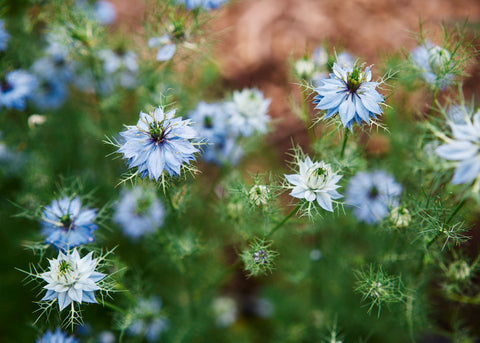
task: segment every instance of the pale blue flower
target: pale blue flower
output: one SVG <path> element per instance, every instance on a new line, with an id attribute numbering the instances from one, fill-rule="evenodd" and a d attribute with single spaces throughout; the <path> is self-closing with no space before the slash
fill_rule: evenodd
<path id="1" fill-rule="evenodd" d="M 371 224 L 381 220 L 389 214 L 391 208 L 397 207 L 399 203 L 399 198 L 403 188 L 396 182 L 392 176 L 381 170 L 377 170 L 372 172 L 359 172 L 350 179 L 346 193 L 346 203 L 353 206 L 353 211 L 358 220 Z"/>
<path id="2" fill-rule="evenodd" d="M 30 97 L 33 103 L 40 109 L 56 109 L 60 107 L 65 101 L 67 97 L 68 91 L 67 87 L 64 82 L 54 78 L 46 78 L 40 79 L 39 77 L 37 87 Z"/>
<path id="3" fill-rule="evenodd" d="M 72 253 L 63 254 L 60 250 L 58 258 L 49 260 L 49 271 L 40 274 L 40 277 L 48 284 L 44 287 L 47 291 L 45 295 L 41 300 L 46 301 L 57 300 L 60 312 L 73 302 L 97 303 L 94 292 L 101 289 L 96 283 L 103 279 L 106 275 L 95 271 L 98 263 L 98 259 L 92 259 L 92 251 L 82 258 L 75 248 Z"/>
<path id="4" fill-rule="evenodd" d="M 98 1 L 94 4 L 94 6 L 95 16 L 98 22 L 103 25 L 108 25 L 114 22 L 114 21 L 116 17 L 116 11 L 114 6 L 111 2 L 102 0 Z"/>
<path id="5" fill-rule="evenodd" d="M 341 66 L 335 62 L 333 69 L 333 73 L 330 74 L 330 78 L 321 80 L 321 85 L 314 90 L 318 93 L 314 98 L 315 108 L 327 111 L 324 119 L 331 117 L 338 113 L 344 126 L 350 129 L 352 124 L 356 121 L 359 125 L 362 120 L 370 125 L 370 117 L 375 119 L 377 115 L 383 114 L 379 105 L 383 102 L 384 98 L 376 89 L 378 82 L 371 82 L 372 75 L 370 67 L 366 67 L 364 71 L 361 71 L 359 66 L 354 65 L 353 67 Z"/>
<path id="6" fill-rule="evenodd" d="M 83 208 L 79 197 L 72 198 L 65 197 L 53 200 L 52 203 L 44 208 L 41 220 L 42 234 L 46 236 L 45 242 L 54 245 L 57 249 L 64 250 L 68 250 L 79 245 L 93 242 L 95 239 L 93 234 L 97 229 L 97 225 L 95 221 L 97 214 L 97 209 Z"/>
<path id="7" fill-rule="evenodd" d="M 336 63 L 342 67 L 353 68 L 355 61 L 352 55 L 347 52 L 342 52 L 336 56 Z"/>
<path id="8" fill-rule="evenodd" d="M 244 89 L 241 91 L 234 91 L 232 101 L 225 104 L 225 110 L 229 112 L 229 124 L 234 134 L 242 135 L 242 136 L 247 137 L 255 133 L 267 133 L 267 124 L 270 120 L 269 114 L 267 114 L 270 103 L 270 99 L 265 99 L 262 92 L 257 89 Z"/>
<path id="9" fill-rule="evenodd" d="M 6 50 L 8 41 L 9 41 L 10 37 L 10 36 L 6 30 L 4 20 L 1 20 L 0 18 L 0 51 L 2 51 Z"/>
<path id="10" fill-rule="evenodd" d="M 173 39 L 167 33 L 159 37 L 154 37 L 150 38 L 148 42 L 148 46 L 152 48 L 156 47 L 160 47 L 155 58 L 159 61 L 166 61 L 172 58 L 175 53 L 177 48 L 175 43 Z"/>
<path id="11" fill-rule="evenodd" d="M 137 55 L 131 51 L 125 51 L 121 49 L 114 51 L 108 49 L 104 49 L 99 52 L 100 59 L 102 59 L 104 63 L 103 67 L 106 74 L 113 77 L 112 82 L 126 88 L 132 88 L 136 86 L 136 77 L 138 72 Z"/>
<path id="12" fill-rule="evenodd" d="M 48 331 L 40 338 L 36 340 L 36 343 L 78 343 L 79 341 L 75 338 L 72 336 L 68 336 L 58 328 L 57 328 L 55 332 Z"/>
<path id="13" fill-rule="evenodd" d="M 74 67 L 70 60 L 60 55 L 47 55 L 35 61 L 31 69 L 33 73 L 41 78 L 46 79 L 55 79 L 62 82 L 68 82 L 72 80 L 74 73 Z"/>
<path id="14" fill-rule="evenodd" d="M 138 186 L 130 190 L 123 189 L 120 200 L 117 205 L 113 217 L 113 221 L 121 226 L 124 233 L 133 239 L 137 239 L 142 236 L 153 232 L 163 224 L 165 215 L 165 209 L 153 190 L 148 189 Z"/>
<path id="15" fill-rule="evenodd" d="M 449 51 L 444 48 L 433 45 L 430 41 L 425 41 L 423 44 L 417 47 L 412 50 L 410 58 L 413 64 L 425 81 L 430 84 L 441 89 L 443 89 L 453 82 L 454 76 L 448 71 L 451 67 L 451 55 Z"/>
<path id="16" fill-rule="evenodd" d="M 480 110 L 473 115 L 473 120 L 466 115 L 464 123 L 449 122 L 451 128 L 453 139 L 448 139 L 446 143 L 436 148 L 436 154 L 442 158 L 449 160 L 456 161 L 456 168 L 452 180 L 452 184 L 460 184 L 469 183 L 476 179 L 480 176 Z"/>
<path id="17" fill-rule="evenodd" d="M 455 124 L 466 124 L 469 118 L 473 117 L 472 116 L 472 111 L 464 105 L 453 104 L 448 107 L 446 111 L 447 119 L 454 123 Z"/>
<path id="18" fill-rule="evenodd" d="M 177 3 L 185 5 L 186 8 L 190 10 L 196 8 L 202 8 L 206 10 L 218 9 L 221 5 L 227 1 L 228 0 L 177 0 Z"/>
<path id="19" fill-rule="evenodd" d="M 169 328 L 170 324 L 167 318 L 161 314 L 161 298 L 154 296 L 149 298 L 142 298 L 138 299 L 137 304 L 133 311 L 132 317 L 133 319 L 126 332 L 132 336 L 144 336 L 148 342 L 154 342 L 159 340 L 161 333 L 165 331 Z"/>
<path id="20" fill-rule="evenodd" d="M 165 170 L 171 176 L 179 175 L 183 164 L 195 159 L 194 154 L 199 150 L 193 146 L 190 140 L 198 138 L 196 131 L 190 125 L 192 121 L 179 118 L 174 118 L 176 109 L 164 114 L 162 107 L 157 107 L 153 113 L 146 114 L 140 111 L 140 117 L 136 126 L 127 126 L 127 130 L 120 133 L 124 140 L 118 150 L 128 161 L 127 163 L 130 168 L 138 167 L 137 173 L 143 178 L 148 175 L 150 179 L 158 180 Z"/>
<path id="21" fill-rule="evenodd" d="M 6 74 L 5 79 L 0 82 L 0 107 L 13 108 L 20 110 L 24 110 L 26 107 L 26 101 L 27 97 L 31 96 L 34 89 L 37 87 L 38 81 L 36 77 L 25 71 L 21 70 L 15 70 Z"/>
<path id="22" fill-rule="evenodd" d="M 299 174 L 284 175 L 288 181 L 293 185 L 290 195 L 299 199 L 304 199 L 309 202 L 317 201 L 318 205 L 327 211 L 333 212 L 332 200 L 338 199 L 343 196 L 336 191 L 340 186 L 336 184 L 343 177 L 333 172 L 330 165 L 323 162 L 313 162 L 308 155 L 304 161 L 299 161 Z"/>

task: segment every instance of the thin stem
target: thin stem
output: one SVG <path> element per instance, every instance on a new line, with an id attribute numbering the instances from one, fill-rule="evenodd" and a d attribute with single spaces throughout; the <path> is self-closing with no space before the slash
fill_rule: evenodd
<path id="1" fill-rule="evenodd" d="M 340 156 L 341 159 L 343 159 L 346 145 L 348 138 L 349 131 L 346 127 L 345 129 L 344 138 L 343 140 Z"/>
<path id="2" fill-rule="evenodd" d="M 102 305 L 107 307 L 115 311 L 119 312 L 124 315 L 126 315 L 126 311 L 119 307 L 109 302 L 105 301 L 102 298 L 102 301 L 100 302 Z"/>
<path id="3" fill-rule="evenodd" d="M 466 198 L 463 198 L 459 204 L 456 207 L 452 213 L 451 213 L 446 222 L 446 224 L 449 224 L 450 222 L 458 212 L 463 206 L 465 204 L 466 200 Z"/>
<path id="4" fill-rule="evenodd" d="M 179 223 L 177 213 L 177 208 L 174 206 L 170 192 L 170 191 L 167 187 L 165 190 L 165 194 L 170 207 L 172 211 L 172 214 L 174 218 L 175 224 L 177 231 L 179 230 Z"/>
<path id="5" fill-rule="evenodd" d="M 289 218 L 293 216 L 297 211 L 300 207 L 300 204 L 299 204 L 289 212 L 280 223 L 278 223 L 266 236 L 265 234 L 265 239 L 266 239 L 271 236 L 281 227 L 289 220 Z"/>

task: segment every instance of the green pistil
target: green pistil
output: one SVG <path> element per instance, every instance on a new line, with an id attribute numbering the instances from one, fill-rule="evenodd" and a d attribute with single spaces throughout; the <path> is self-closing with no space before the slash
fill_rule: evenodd
<path id="1" fill-rule="evenodd" d="M 70 263 L 64 260 L 61 260 L 59 264 L 59 265 L 58 269 L 59 273 L 64 274 L 67 272 L 72 270 L 72 267 Z"/>
<path id="2" fill-rule="evenodd" d="M 211 117 L 210 116 L 206 116 L 204 119 L 204 126 L 207 128 L 212 128 L 213 126 L 213 121 Z"/>
<path id="3" fill-rule="evenodd" d="M 315 175 L 319 177 L 322 176 L 324 176 L 327 172 L 327 170 L 323 168 L 319 168 L 315 170 Z"/>
<path id="4" fill-rule="evenodd" d="M 363 82 L 363 76 L 358 69 L 355 65 L 351 73 L 347 73 L 347 86 L 350 93 L 355 93 Z"/>
<path id="5" fill-rule="evenodd" d="M 152 201 L 151 197 L 147 196 L 143 198 L 137 200 L 135 211 L 136 214 L 139 215 L 146 213 L 146 212 L 150 207 L 152 203 Z"/>
<path id="6" fill-rule="evenodd" d="M 372 199 L 376 199 L 378 197 L 379 193 L 378 187 L 374 186 L 370 189 L 369 194 L 369 198 Z"/>
<path id="7" fill-rule="evenodd" d="M 163 143 L 165 140 L 165 135 L 166 129 L 162 127 L 162 125 L 157 123 L 154 123 L 150 124 L 150 130 L 149 132 L 152 139 L 154 141 L 157 143 Z"/>
<path id="8" fill-rule="evenodd" d="M 73 223 L 73 221 L 70 216 L 69 214 L 65 214 L 67 215 L 63 215 L 60 219 L 60 221 L 65 229 L 69 229 Z"/>

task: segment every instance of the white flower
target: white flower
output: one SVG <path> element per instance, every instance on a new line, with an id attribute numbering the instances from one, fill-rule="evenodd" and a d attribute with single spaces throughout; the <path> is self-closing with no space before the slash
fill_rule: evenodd
<path id="1" fill-rule="evenodd" d="M 323 162 L 317 162 L 313 163 L 309 157 L 306 157 L 305 161 L 299 161 L 299 174 L 285 175 L 286 179 L 294 186 L 290 195 L 296 198 L 302 199 L 303 198 L 310 202 L 317 200 L 318 204 L 324 209 L 333 213 L 332 199 L 338 199 L 343 196 L 336 191 L 339 187 L 336 183 L 343 177 L 332 172 L 330 165 Z"/>
<path id="2" fill-rule="evenodd" d="M 264 133 L 267 131 L 267 123 L 271 120 L 267 113 L 270 103 L 270 99 L 265 99 L 262 92 L 257 89 L 245 89 L 240 92 L 236 90 L 233 94 L 233 101 L 226 104 L 226 110 L 231 113 L 229 121 L 235 134 L 239 134 L 246 137 L 251 135 L 255 132 Z"/>
<path id="3" fill-rule="evenodd" d="M 267 205 L 268 200 L 270 191 L 269 190 L 265 185 L 255 185 L 250 189 L 249 193 L 249 197 L 250 199 L 256 206 Z"/>
<path id="4" fill-rule="evenodd" d="M 238 309 L 237 304 L 234 299 L 228 296 L 220 296 L 214 300 L 212 305 L 213 311 L 216 317 L 216 323 L 218 326 L 225 327 L 231 324 L 236 321 L 238 313 Z"/>
<path id="5" fill-rule="evenodd" d="M 407 208 L 401 207 L 396 207 L 391 210 L 390 217 L 391 220 L 396 227 L 407 227 L 411 221 L 412 217 L 410 213 Z"/>
<path id="6" fill-rule="evenodd" d="M 76 249 L 72 253 L 65 255 L 60 251 L 57 259 L 49 260 L 50 266 L 49 271 L 41 274 L 40 277 L 48 283 L 44 288 L 48 290 L 45 295 L 41 300 L 53 300 L 58 299 L 58 303 L 60 311 L 74 301 L 79 302 L 96 303 L 94 291 L 101 289 L 96 283 L 104 278 L 105 274 L 94 271 L 97 265 L 97 259 L 92 259 L 92 252 L 81 259 Z"/>

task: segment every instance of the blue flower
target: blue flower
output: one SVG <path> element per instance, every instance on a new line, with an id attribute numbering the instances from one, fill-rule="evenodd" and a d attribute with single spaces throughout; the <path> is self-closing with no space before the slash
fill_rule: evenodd
<path id="1" fill-rule="evenodd" d="M 97 213 L 96 209 L 82 208 L 79 196 L 72 199 L 66 197 L 52 201 L 52 203 L 44 208 L 41 225 L 42 225 L 42 232 L 46 237 L 45 242 L 54 245 L 57 249 L 64 250 L 68 250 L 79 245 L 92 242 L 95 240 L 93 233 L 97 228 L 95 221 Z"/>
<path id="2" fill-rule="evenodd" d="M 383 171 L 378 170 L 371 172 L 359 172 L 350 179 L 346 193 L 346 203 L 350 205 L 354 206 L 353 211 L 358 220 L 371 224 L 381 220 L 388 215 L 390 209 L 398 206 L 402 188 L 394 179 L 392 176 Z"/>
<path id="3" fill-rule="evenodd" d="M 453 139 L 448 139 L 446 143 L 436 148 L 436 154 L 442 158 L 449 160 L 456 161 L 456 168 L 452 180 L 452 184 L 462 184 L 471 182 L 480 176 L 480 110 L 473 115 L 473 121 L 469 116 L 465 116 L 465 123 L 457 123 L 449 122 L 452 131 Z"/>
<path id="4" fill-rule="evenodd" d="M 124 189 L 121 194 L 121 198 L 116 207 L 116 210 L 113 216 L 113 221 L 120 225 L 124 233 L 133 239 L 137 239 L 146 234 L 153 232 L 163 224 L 165 213 L 164 207 L 152 190 L 137 186 L 130 190 Z"/>
<path id="5" fill-rule="evenodd" d="M 136 126 L 127 126 L 127 130 L 119 133 L 125 140 L 118 150 L 128 161 L 127 163 L 130 168 L 138 167 L 137 173 L 143 178 L 148 175 L 150 179 L 158 180 L 165 170 L 171 176 L 179 175 L 183 163 L 195 160 L 194 153 L 198 151 L 189 140 L 197 138 L 197 133 L 190 125 L 192 121 L 179 118 L 174 118 L 176 109 L 164 114 L 162 107 L 157 107 L 153 113 L 146 114 L 140 111 L 140 117 Z"/>
<path id="6" fill-rule="evenodd" d="M 57 259 L 53 259 L 49 260 L 49 270 L 39 275 L 47 284 L 44 288 L 47 290 L 45 296 L 40 300 L 47 301 L 57 300 L 60 312 L 73 302 L 97 303 L 94 292 L 101 289 L 96 283 L 100 281 L 107 275 L 95 271 L 98 263 L 98 259 L 92 259 L 92 251 L 82 258 L 75 248 L 71 253 L 64 254 L 60 251 Z"/>
<path id="7" fill-rule="evenodd" d="M 309 202 L 312 202 L 316 200 L 320 207 L 321 207 L 327 211 L 333 212 L 332 199 L 338 199 L 343 196 L 336 191 L 340 186 L 336 184 L 343 177 L 332 172 L 330 165 L 323 162 L 312 162 L 310 158 L 306 157 L 305 161 L 299 161 L 299 174 L 285 175 L 286 179 L 293 185 L 290 195 L 299 199 L 304 199 Z"/>
<path id="8" fill-rule="evenodd" d="M 171 38 L 169 34 L 165 34 L 159 37 L 154 37 L 150 38 L 148 42 L 148 46 L 152 48 L 155 47 L 160 47 L 155 58 L 159 61 L 166 61 L 171 59 L 175 53 L 177 48 L 175 43 L 173 39 Z"/>
<path id="9" fill-rule="evenodd" d="M 119 84 L 123 87 L 128 88 L 132 88 L 136 86 L 136 76 L 138 72 L 137 56 L 134 52 L 121 49 L 114 51 L 106 49 L 100 51 L 99 54 L 100 58 L 104 61 L 104 70 L 107 75 L 113 77 L 111 81 L 115 84 Z"/>
<path id="10" fill-rule="evenodd" d="M 186 8 L 190 10 L 195 8 L 199 8 L 201 7 L 205 9 L 206 10 L 210 10 L 219 8 L 222 4 L 226 2 L 228 0 L 177 0 L 177 3 L 185 5 Z"/>
<path id="11" fill-rule="evenodd" d="M 158 340 L 162 332 L 166 331 L 170 325 L 168 319 L 161 314 L 161 298 L 154 296 L 147 299 L 139 298 L 137 304 L 133 311 L 132 317 L 132 321 L 127 329 L 127 334 L 134 336 L 144 336 L 148 342 L 154 342 Z"/>
<path id="12" fill-rule="evenodd" d="M 42 78 L 49 79 L 55 79 L 62 82 L 67 82 L 71 80 L 73 76 L 74 72 L 74 68 L 72 63 L 66 58 L 60 55 L 48 55 L 35 61 L 31 69 L 34 74 Z"/>
<path id="13" fill-rule="evenodd" d="M 378 83 L 370 81 L 372 76 L 370 67 L 366 67 L 365 71 L 361 71 L 359 66 L 355 65 L 351 68 L 346 65 L 342 66 L 334 62 L 333 69 L 333 73 L 330 74 L 330 78 L 321 80 L 321 85 L 314 90 L 319 94 L 315 96 L 314 102 L 318 105 L 314 108 L 327 111 L 324 120 L 338 113 L 344 127 L 351 128 L 352 123 L 356 122 L 360 124 L 362 120 L 369 124 L 371 123 L 369 117 L 377 118 L 375 116 L 383 113 L 379 105 L 384 101 L 383 97 L 376 89 Z"/>
<path id="14" fill-rule="evenodd" d="M 451 55 L 449 51 L 441 47 L 433 45 L 430 41 L 425 41 L 423 44 L 412 50 L 410 57 L 413 64 L 425 81 L 433 86 L 437 86 L 442 90 L 452 83 L 454 77 L 449 71 L 451 64 Z"/>
<path id="15" fill-rule="evenodd" d="M 267 113 L 270 103 L 270 99 L 265 99 L 262 92 L 257 89 L 245 89 L 241 91 L 234 91 L 232 102 L 225 104 L 226 110 L 230 112 L 229 123 L 233 133 L 247 137 L 256 132 L 262 133 L 266 133 L 267 129 L 267 123 L 271 120 Z"/>
<path id="16" fill-rule="evenodd" d="M 4 20 L 0 20 L 0 51 L 4 51 L 7 47 L 7 44 L 10 38 L 10 36 L 6 30 L 5 28 L 5 24 Z"/>
<path id="17" fill-rule="evenodd" d="M 98 22 L 103 25 L 108 25 L 114 22 L 116 15 L 115 7 L 114 6 L 111 2 L 101 0 L 96 2 L 94 6 L 95 16 Z"/>
<path id="18" fill-rule="evenodd" d="M 223 103 L 211 103 L 199 102 L 195 110 L 190 113 L 189 116 L 199 136 L 203 139 L 205 139 L 207 144 L 203 151 L 202 157 L 205 161 L 215 163 L 219 165 L 226 164 L 236 165 L 243 155 L 243 149 L 237 143 L 237 135 L 233 133 L 229 123 L 229 119 L 230 113 Z"/>
<path id="19" fill-rule="evenodd" d="M 54 333 L 50 332 L 52 331 L 47 331 L 42 337 L 36 340 L 36 343 L 78 343 L 79 341 L 75 338 L 72 336 L 68 337 L 65 333 L 60 330 L 58 327 Z"/>
<path id="20" fill-rule="evenodd" d="M 26 106 L 26 100 L 28 96 L 30 96 L 37 85 L 38 81 L 34 76 L 22 70 L 15 70 L 7 73 L 4 80 L 0 84 L 0 107 L 13 108 L 20 110 L 24 110 Z"/>
<path id="21" fill-rule="evenodd" d="M 66 99 L 68 91 L 66 85 L 58 79 L 52 78 L 45 78 L 43 79 L 39 79 L 37 87 L 31 96 L 33 103 L 40 109 L 57 109 L 63 104 Z"/>

